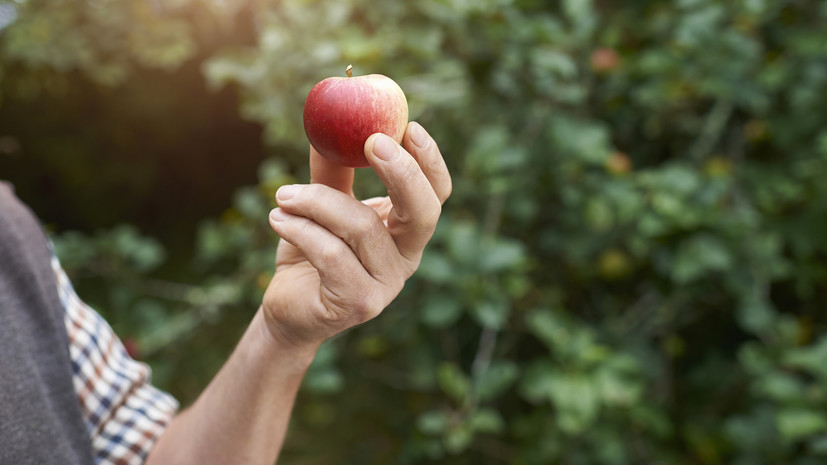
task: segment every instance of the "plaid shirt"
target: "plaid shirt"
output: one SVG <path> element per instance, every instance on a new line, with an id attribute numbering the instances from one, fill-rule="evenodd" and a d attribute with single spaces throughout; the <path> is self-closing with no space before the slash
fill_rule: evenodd
<path id="1" fill-rule="evenodd" d="M 150 451 L 177 411 L 178 403 L 173 397 L 151 386 L 149 367 L 132 359 L 127 353 L 123 345 L 103 318 L 80 300 L 56 257 L 52 256 L 52 263 L 61 302 L 65 310 L 65 324 L 69 339 L 74 385 L 90 438 L 96 465 L 131 465 L 144 463 Z"/>

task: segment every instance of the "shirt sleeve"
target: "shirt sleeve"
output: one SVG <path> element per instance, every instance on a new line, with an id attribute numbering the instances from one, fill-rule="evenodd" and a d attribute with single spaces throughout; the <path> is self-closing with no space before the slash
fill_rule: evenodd
<path id="1" fill-rule="evenodd" d="M 104 319 L 77 296 L 57 257 L 53 256 L 52 265 L 56 278 L 60 299 L 65 311 L 64 319 L 69 340 L 74 386 L 90 437 L 96 464 L 101 465 L 136 465 L 144 463 L 150 451 L 176 413 L 179 404 L 172 396 L 153 387 L 150 381 L 150 369 L 146 364 L 135 361 L 128 354 L 124 346 Z"/>

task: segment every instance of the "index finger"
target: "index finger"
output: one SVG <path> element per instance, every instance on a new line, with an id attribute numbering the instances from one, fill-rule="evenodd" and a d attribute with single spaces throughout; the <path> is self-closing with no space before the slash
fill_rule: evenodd
<path id="1" fill-rule="evenodd" d="M 323 157 L 310 144 L 310 161 L 311 183 L 323 184 L 352 196 L 353 192 L 352 188 L 354 177 L 354 169 L 336 164 L 329 161 Z"/>
<path id="2" fill-rule="evenodd" d="M 387 221 L 388 228 L 402 257 L 413 263 L 418 263 L 425 245 L 432 236 L 441 212 L 441 202 L 433 187 L 414 157 L 385 134 L 379 133 L 371 136 L 365 144 L 365 154 L 372 167 L 387 188 L 392 205 Z"/>
<path id="3" fill-rule="evenodd" d="M 404 149 L 414 157 L 433 187 L 441 202 L 445 202 L 452 192 L 452 184 L 451 177 L 444 160 L 436 143 L 420 124 L 416 122 L 409 122 L 402 143 Z"/>

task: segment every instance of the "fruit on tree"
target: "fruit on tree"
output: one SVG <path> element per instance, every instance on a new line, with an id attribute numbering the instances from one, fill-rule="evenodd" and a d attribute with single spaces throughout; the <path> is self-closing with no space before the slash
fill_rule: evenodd
<path id="1" fill-rule="evenodd" d="M 591 64 L 593 69 L 597 72 L 607 72 L 616 69 L 620 64 L 620 56 L 614 49 L 608 48 L 598 48 L 591 54 Z"/>
<path id="2" fill-rule="evenodd" d="M 606 167 L 609 172 L 616 175 L 622 175 L 628 173 L 632 168 L 632 162 L 627 154 L 620 152 L 614 152 L 609 157 L 606 164 Z"/>

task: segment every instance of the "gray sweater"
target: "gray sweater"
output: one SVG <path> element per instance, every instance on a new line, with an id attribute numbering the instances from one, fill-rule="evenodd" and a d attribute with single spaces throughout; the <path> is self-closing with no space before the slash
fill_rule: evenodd
<path id="1" fill-rule="evenodd" d="M 49 246 L 36 218 L 16 197 L 8 184 L 0 182 L 0 465 L 92 465 L 93 461 L 89 434 L 86 429 L 73 385 L 68 339 L 64 323 L 64 311 L 59 300 L 54 273 L 51 268 Z"/>

